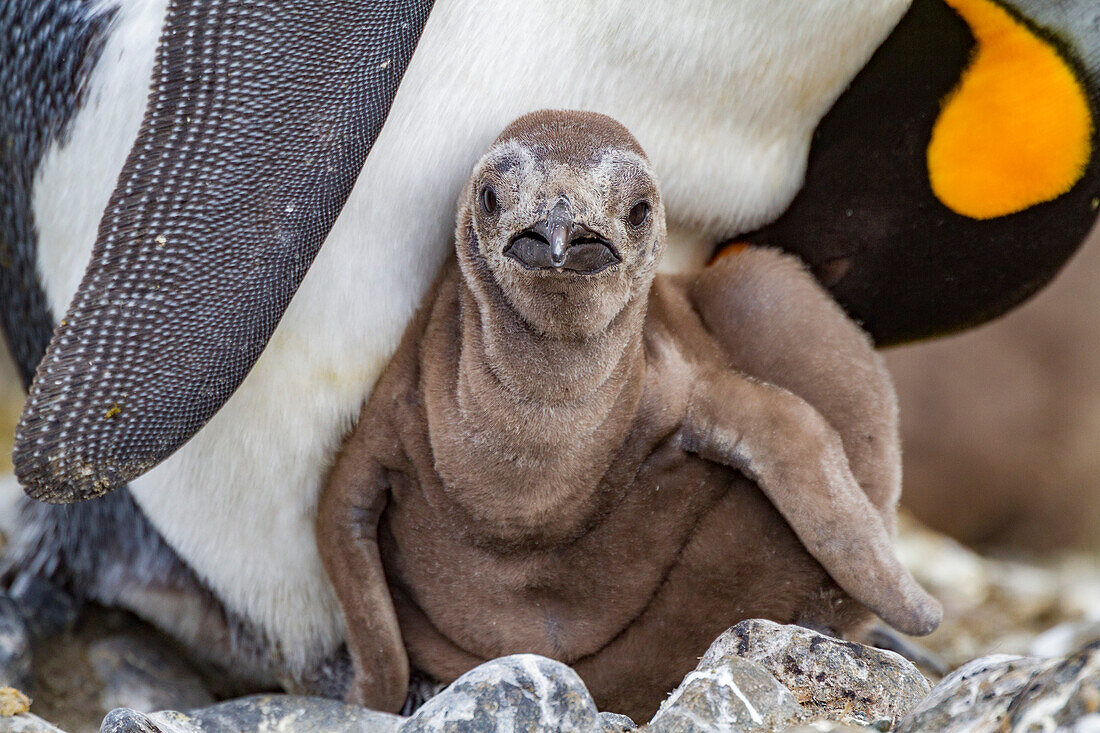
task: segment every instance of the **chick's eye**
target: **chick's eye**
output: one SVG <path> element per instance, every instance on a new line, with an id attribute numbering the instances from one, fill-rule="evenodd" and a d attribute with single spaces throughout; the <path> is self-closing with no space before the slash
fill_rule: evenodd
<path id="1" fill-rule="evenodd" d="M 480 197 L 482 207 L 485 212 L 492 215 L 497 209 L 498 203 L 496 194 L 492 187 L 487 185 L 482 189 Z"/>
<path id="2" fill-rule="evenodd" d="M 633 206 L 628 215 L 628 221 L 632 226 L 637 227 L 641 226 L 648 218 L 650 211 L 650 207 L 649 203 L 645 201 L 641 201 Z"/>

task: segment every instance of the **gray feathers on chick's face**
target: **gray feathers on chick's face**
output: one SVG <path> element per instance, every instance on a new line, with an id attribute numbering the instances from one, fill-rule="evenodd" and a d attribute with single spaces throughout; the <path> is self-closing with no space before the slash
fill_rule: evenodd
<path id="1" fill-rule="evenodd" d="M 594 113 L 567 111 L 540 111 L 523 116 L 508 126 L 476 166 L 465 188 L 458 218 L 455 248 L 465 277 L 481 299 L 495 292 L 532 328 L 540 334 L 556 338 L 583 337 L 603 332 L 628 303 L 647 292 L 655 274 L 665 236 L 665 216 L 656 180 L 644 152 L 627 130 L 611 118 Z"/>

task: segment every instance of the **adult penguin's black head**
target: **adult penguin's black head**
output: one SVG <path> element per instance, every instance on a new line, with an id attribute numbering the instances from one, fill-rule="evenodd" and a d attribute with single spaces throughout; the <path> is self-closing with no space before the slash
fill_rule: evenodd
<path id="1" fill-rule="evenodd" d="M 915 0 L 908 13 L 820 124 L 814 135 L 805 185 L 787 211 L 773 224 L 743 236 L 744 241 L 775 245 L 801 255 L 852 316 L 863 323 L 881 345 L 951 332 L 977 325 L 1012 308 L 1050 281 L 1087 236 L 1100 210 L 1100 159 L 1096 127 L 1100 114 L 1100 5 L 1088 0 L 1048 3 L 1037 0 Z"/>

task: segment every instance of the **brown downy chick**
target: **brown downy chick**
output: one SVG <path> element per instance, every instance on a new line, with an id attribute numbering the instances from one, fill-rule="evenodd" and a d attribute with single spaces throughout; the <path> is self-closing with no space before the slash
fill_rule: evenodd
<path id="1" fill-rule="evenodd" d="M 463 195 L 456 232 L 457 259 L 446 268 L 365 406 L 320 498 L 318 537 L 323 559 L 342 605 L 356 676 L 351 699 L 393 711 L 404 701 L 410 665 L 447 682 L 483 661 L 510 653 L 537 652 L 574 665 L 601 707 L 646 719 L 721 631 L 744 618 L 759 617 L 844 630 L 873 612 L 906 633 L 927 634 L 940 622 L 940 608 L 899 564 L 890 546 L 900 482 L 896 405 L 890 382 L 868 340 L 794 259 L 767 250 L 746 250 L 693 275 L 654 278 L 666 231 L 657 181 L 640 146 L 622 126 L 601 114 L 541 111 L 512 122 L 477 165 Z"/>

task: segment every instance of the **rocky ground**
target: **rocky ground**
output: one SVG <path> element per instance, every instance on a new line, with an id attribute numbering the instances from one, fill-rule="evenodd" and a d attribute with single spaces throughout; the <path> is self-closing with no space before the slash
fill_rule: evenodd
<path id="1" fill-rule="evenodd" d="M 754 620 L 739 624 L 721 636 L 650 721 L 636 721 L 649 731 L 962 731 L 1100 731 L 1100 561 L 1081 556 L 1039 563 L 982 558 L 944 538 L 907 522 L 899 539 L 902 555 L 924 585 L 945 603 L 946 620 L 940 630 L 906 652 L 919 666 L 892 652 L 826 637 L 804 628 Z M 193 733 L 200 731 L 352 731 L 535 730 L 623 731 L 637 727 L 634 721 L 597 709 L 583 684 L 568 667 L 538 656 L 522 655 L 496 660 L 473 670 L 407 718 L 376 713 L 326 700 L 271 694 L 217 702 L 217 684 L 189 666 L 170 642 L 129 615 L 100 609 L 92 612 L 70 632 L 28 649 L 22 623 L 0 597 L 0 731 L 32 732 Z M 882 645 L 884 637 L 871 629 L 860 640 Z"/>
<path id="2" fill-rule="evenodd" d="M 1100 731 L 1100 557 L 1081 555 L 1034 561 L 983 558 L 910 522 L 903 525 L 899 550 L 920 581 L 945 603 L 945 624 L 934 634 L 906 653 L 920 662 L 919 669 L 897 655 L 865 646 L 834 641 L 807 630 L 756 621 L 742 623 L 717 640 L 697 668 L 666 701 L 652 721 L 636 721 L 653 731 L 764 730 L 787 731 L 859 730 Z M 224 701 L 218 683 L 190 666 L 171 642 L 130 615 L 94 608 L 71 630 L 30 647 L 24 625 L 0 595 L 0 731 L 193 733 L 197 731 L 363 731 L 494 730 L 544 730 L 618 731 L 633 728 L 636 723 L 596 708 L 582 683 L 567 667 L 536 656 L 511 657 L 479 667 L 407 718 L 372 713 L 332 701 L 271 695 Z M 22 399 L 9 365 L 0 353 L 0 477 L 8 470 L 11 431 Z M 870 632 L 858 639 L 869 644 L 884 644 L 881 634 Z M 0 480 L 0 494 L 15 484 Z"/>

